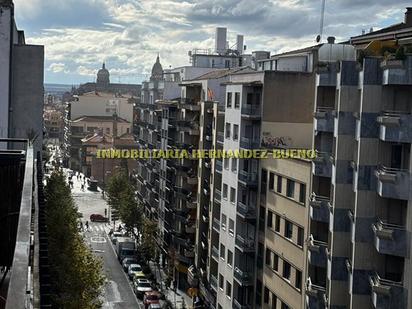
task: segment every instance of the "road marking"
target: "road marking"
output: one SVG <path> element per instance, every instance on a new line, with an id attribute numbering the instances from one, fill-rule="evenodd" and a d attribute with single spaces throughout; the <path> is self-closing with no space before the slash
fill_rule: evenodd
<path id="1" fill-rule="evenodd" d="M 91 237 L 91 242 L 96 243 L 106 243 L 106 241 L 105 237 L 101 236 L 95 236 Z"/>

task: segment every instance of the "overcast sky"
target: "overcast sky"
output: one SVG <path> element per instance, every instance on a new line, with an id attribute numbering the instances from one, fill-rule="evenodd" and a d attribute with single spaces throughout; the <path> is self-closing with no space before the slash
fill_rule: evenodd
<path id="1" fill-rule="evenodd" d="M 255 50 L 268 50 L 272 52 L 282 52 L 315 44 L 314 40 L 319 31 L 321 0 L 68 0 L 14 0 L 17 26 L 25 31 L 27 43 L 45 45 L 46 54 L 45 69 L 45 82 L 75 84 L 94 80 L 96 71 L 104 60 L 111 74 L 111 82 L 136 83 L 147 78 L 158 51 L 164 68 L 189 65 L 187 52 L 194 48 L 214 48 L 214 27 L 225 25 L 228 29 L 228 39 L 231 45 L 235 43 L 235 34 L 244 34 L 248 52 Z M 411 4 L 410 0 L 326 0 L 324 39 L 329 35 L 335 35 L 340 41 L 361 34 L 362 29 L 379 28 L 403 21 L 405 7 Z"/>

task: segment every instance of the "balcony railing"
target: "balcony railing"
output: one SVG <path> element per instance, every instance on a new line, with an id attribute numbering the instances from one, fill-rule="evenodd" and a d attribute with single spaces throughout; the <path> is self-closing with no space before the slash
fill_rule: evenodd
<path id="1" fill-rule="evenodd" d="M 224 133 L 222 132 L 217 132 L 217 142 L 221 144 L 225 143 L 224 142 Z"/>
<path id="2" fill-rule="evenodd" d="M 222 161 L 220 160 L 215 160 L 216 171 L 221 173 L 222 171 Z"/>
<path id="3" fill-rule="evenodd" d="M 411 69 L 412 63 L 412 57 L 408 56 L 405 60 L 386 60 L 381 63 L 381 66 L 383 70 L 383 85 L 412 85 Z"/>
<path id="4" fill-rule="evenodd" d="M 217 248 L 214 246 L 212 246 L 212 257 L 216 259 L 217 261 L 219 258 L 219 252 L 218 248 Z"/>
<path id="5" fill-rule="evenodd" d="M 245 238 L 239 234 L 237 234 L 236 237 L 235 244 L 244 252 L 250 252 L 255 250 L 255 239 L 250 237 Z"/>
<path id="6" fill-rule="evenodd" d="M 321 107 L 319 107 L 314 114 L 315 121 L 314 126 L 315 126 L 315 130 L 319 132 L 328 132 L 332 133 L 334 130 L 334 112 L 333 108 Z"/>
<path id="7" fill-rule="evenodd" d="M 384 166 L 380 166 L 376 171 L 376 176 L 378 180 L 377 189 L 378 194 L 383 197 L 388 198 L 404 200 L 408 200 L 410 195 L 411 185 L 411 176 L 409 171 L 405 170 L 390 168 Z"/>
<path id="8" fill-rule="evenodd" d="M 377 121 L 380 125 L 380 138 L 382 141 L 402 143 L 412 143 L 412 115 L 410 114 L 399 112 L 386 112 L 377 118 Z"/>
<path id="9" fill-rule="evenodd" d="M 242 303 L 244 302 L 237 300 L 239 299 L 234 298 L 233 302 L 232 309 L 250 309 L 254 306 L 247 304 Z"/>
<path id="10" fill-rule="evenodd" d="M 241 137 L 240 140 L 240 147 L 246 149 L 258 149 L 259 147 L 259 140 L 258 140 L 251 138 L 245 137 Z"/>
<path id="11" fill-rule="evenodd" d="M 249 204 L 250 203 L 245 204 L 240 201 L 238 201 L 237 206 L 237 214 L 246 219 L 256 219 L 256 213 L 255 208 L 254 206 Z"/>
<path id="12" fill-rule="evenodd" d="M 257 186 L 258 182 L 257 177 L 257 173 L 255 172 L 251 172 L 243 170 L 240 170 L 239 173 L 238 178 L 239 176 L 239 181 L 243 183 L 248 186 Z"/>
<path id="13" fill-rule="evenodd" d="M 317 86 L 336 86 L 337 78 L 337 74 L 338 70 L 337 63 L 325 63 L 319 62 L 319 63 L 316 69 L 317 76 L 316 77 L 316 82 Z"/>
<path id="14" fill-rule="evenodd" d="M 261 110 L 260 105 L 243 104 L 241 108 L 241 115 L 242 117 L 251 118 L 255 118 L 257 119 L 261 117 Z"/>
<path id="15" fill-rule="evenodd" d="M 370 277 L 371 295 L 372 301 L 374 308 L 379 309 L 406 309 L 407 292 L 404 288 L 402 283 L 389 280 L 381 278 L 378 274 L 376 274 Z"/>
<path id="16" fill-rule="evenodd" d="M 316 151 L 316 156 L 313 160 L 312 162 L 313 166 L 313 174 L 317 176 L 327 177 L 331 177 L 332 175 L 332 169 L 331 154 L 329 153 Z"/>
<path id="17" fill-rule="evenodd" d="M 308 243 L 308 259 L 310 264 L 319 267 L 326 268 L 327 264 L 327 248 L 328 244 L 325 242 L 319 241 L 314 239 L 313 235 L 310 235 Z"/>
<path id="18" fill-rule="evenodd" d="M 330 208 L 331 206 L 330 199 L 326 197 L 316 195 L 315 193 L 312 193 L 310 201 L 310 215 L 312 220 L 320 222 L 329 223 L 330 215 Z"/>
<path id="19" fill-rule="evenodd" d="M 380 220 L 378 222 L 372 225 L 375 237 L 374 242 L 376 248 L 379 253 L 403 257 L 407 257 L 408 251 L 408 234 L 404 226 L 397 225 L 385 223 Z"/>
<path id="20" fill-rule="evenodd" d="M 218 233 L 220 230 L 220 222 L 217 218 L 213 218 L 212 226 Z"/>
<path id="21" fill-rule="evenodd" d="M 212 288 L 216 291 L 217 289 L 217 278 L 215 276 L 211 275 L 210 276 L 210 284 Z"/>
<path id="22" fill-rule="evenodd" d="M 217 189 L 215 189 L 214 192 L 214 198 L 215 202 L 220 203 L 221 201 L 221 191 Z"/>
<path id="23" fill-rule="evenodd" d="M 327 303 L 326 296 L 326 291 L 325 287 L 319 285 L 313 284 L 310 277 L 307 279 L 306 286 L 306 307 L 309 309 L 313 309 L 326 308 Z"/>
<path id="24" fill-rule="evenodd" d="M 235 267 L 234 270 L 234 276 L 242 286 L 245 286 L 253 284 L 253 272 L 251 271 L 247 271 L 241 270 L 239 267 Z"/>

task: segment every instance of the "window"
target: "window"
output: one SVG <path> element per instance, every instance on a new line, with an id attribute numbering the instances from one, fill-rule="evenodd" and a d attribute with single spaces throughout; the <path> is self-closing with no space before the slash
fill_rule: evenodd
<path id="1" fill-rule="evenodd" d="M 233 205 L 235 203 L 236 197 L 236 192 L 235 188 L 232 188 L 231 186 L 230 191 L 230 201 Z"/>
<path id="2" fill-rule="evenodd" d="M 232 158 L 232 172 L 236 173 L 237 172 L 237 168 L 238 160 L 237 158 Z"/>
<path id="3" fill-rule="evenodd" d="M 293 231 L 293 225 L 290 221 L 286 220 L 285 221 L 284 236 L 289 239 L 293 238 L 292 237 Z"/>
<path id="4" fill-rule="evenodd" d="M 233 263 L 233 253 L 229 250 L 228 249 L 227 256 L 227 262 L 230 267 L 232 267 Z"/>
<path id="5" fill-rule="evenodd" d="M 224 167 L 227 171 L 229 168 L 229 158 L 224 158 L 223 161 L 224 159 L 223 163 L 224 161 Z"/>
<path id="6" fill-rule="evenodd" d="M 229 281 L 226 281 L 226 296 L 229 298 L 231 298 L 232 288 L 231 282 L 230 284 Z"/>
<path id="7" fill-rule="evenodd" d="M 246 104 L 251 105 L 253 104 L 253 93 L 247 93 L 247 100 Z"/>
<path id="8" fill-rule="evenodd" d="M 230 68 L 230 60 L 225 60 L 225 68 Z"/>
<path id="9" fill-rule="evenodd" d="M 227 108 L 231 108 L 232 106 L 232 94 L 233 93 L 229 92 L 227 94 Z"/>
<path id="10" fill-rule="evenodd" d="M 294 192 L 295 182 L 293 180 L 287 179 L 287 191 L 286 193 L 287 197 L 293 198 L 294 196 Z"/>
<path id="11" fill-rule="evenodd" d="M 300 184 L 299 198 L 299 202 L 305 204 L 306 196 L 306 185 L 304 184 Z"/>
<path id="12" fill-rule="evenodd" d="M 279 193 L 283 192 L 282 191 L 282 177 L 278 175 L 277 178 L 277 190 L 275 190 Z"/>
<path id="13" fill-rule="evenodd" d="M 277 297 L 276 295 L 272 293 L 271 309 L 276 309 L 277 307 Z"/>
<path id="14" fill-rule="evenodd" d="M 273 213 L 270 211 L 268 211 L 267 224 L 268 227 L 272 228 L 273 226 Z"/>
<path id="15" fill-rule="evenodd" d="M 226 199 L 228 198 L 228 186 L 227 184 L 223 184 L 223 198 Z"/>
<path id="16" fill-rule="evenodd" d="M 284 261 L 283 262 L 283 278 L 287 279 L 285 280 L 290 280 L 291 265 L 288 262 Z"/>
<path id="17" fill-rule="evenodd" d="M 220 244 L 220 258 L 224 260 L 225 258 L 225 246 L 222 244 Z"/>
<path id="18" fill-rule="evenodd" d="M 271 264 L 271 253 L 270 249 L 266 248 L 265 260 L 265 264 L 268 266 L 272 265 Z"/>
<path id="19" fill-rule="evenodd" d="M 276 232 L 280 232 L 280 217 L 279 215 L 275 215 L 275 230 Z"/>
<path id="20" fill-rule="evenodd" d="M 272 269 L 277 272 L 278 271 L 279 257 L 277 254 L 274 254 Z"/>
<path id="21" fill-rule="evenodd" d="M 272 173 L 270 173 L 269 176 L 269 190 L 274 190 L 274 181 L 275 175 Z"/>
<path id="22" fill-rule="evenodd" d="M 236 105 L 233 107 L 238 108 L 240 107 L 240 94 L 241 93 L 237 92 L 235 94 L 235 101 L 234 105 Z"/>
<path id="23" fill-rule="evenodd" d="M 269 304 L 269 290 L 265 285 L 264 290 L 264 302 L 265 304 Z"/>
<path id="24" fill-rule="evenodd" d="M 300 290 L 301 290 L 302 286 L 302 272 L 298 270 L 296 270 L 295 283 L 295 287 Z"/>
<path id="25" fill-rule="evenodd" d="M 230 123 L 226 123 L 226 127 L 225 132 L 226 132 L 225 136 L 226 138 L 230 138 L 231 134 L 231 130 L 229 129 L 231 129 L 231 125 Z"/>
<path id="26" fill-rule="evenodd" d="M 221 223 L 221 228 L 224 230 L 226 230 L 226 224 L 227 218 L 225 214 L 222 214 Z"/>
<path id="27" fill-rule="evenodd" d="M 233 236 L 234 234 L 234 221 L 231 219 L 229 219 L 229 235 Z"/>
<path id="28" fill-rule="evenodd" d="M 222 274 L 219 274 L 219 288 L 223 290 L 224 286 L 224 278 Z"/>
<path id="29" fill-rule="evenodd" d="M 233 130 L 233 140 L 237 141 L 239 137 L 239 125 L 235 124 L 234 123 Z"/>
<path id="30" fill-rule="evenodd" d="M 282 302 L 281 309 L 289 309 L 289 306 Z"/>
<path id="31" fill-rule="evenodd" d="M 303 246 L 304 233 L 304 229 L 300 227 L 298 227 L 298 230 L 297 243 L 299 246 Z"/>

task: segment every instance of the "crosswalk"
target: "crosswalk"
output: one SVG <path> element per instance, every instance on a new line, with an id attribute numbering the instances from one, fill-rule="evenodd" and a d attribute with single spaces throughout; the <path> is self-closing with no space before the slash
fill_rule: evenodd
<path id="1" fill-rule="evenodd" d="M 89 223 L 89 230 L 87 231 L 94 233 L 92 232 L 99 233 L 104 233 L 108 234 L 110 232 L 111 228 L 112 227 L 106 224 L 97 224 Z"/>

